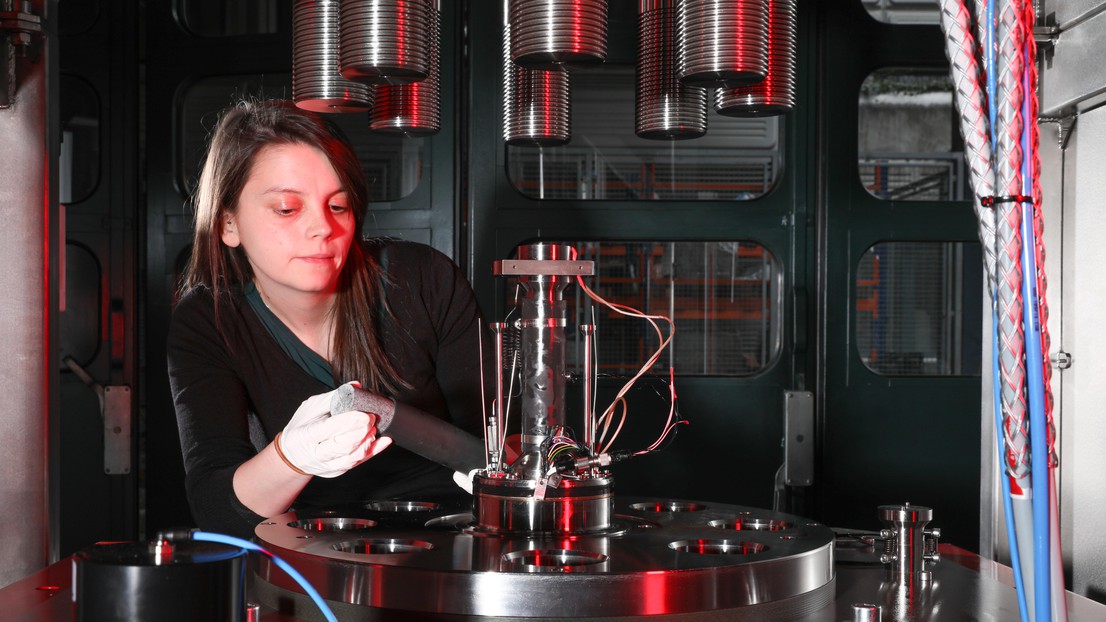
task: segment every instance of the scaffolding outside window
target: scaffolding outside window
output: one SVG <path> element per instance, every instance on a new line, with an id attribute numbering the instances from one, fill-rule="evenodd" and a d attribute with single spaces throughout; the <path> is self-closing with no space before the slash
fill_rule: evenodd
<path id="1" fill-rule="evenodd" d="M 858 169 L 861 183 L 870 194 L 881 199 L 901 201 L 946 201 L 965 200 L 969 192 L 961 139 L 958 133 L 951 83 L 947 71 L 906 69 L 881 69 L 869 75 L 861 86 L 858 109 Z"/>
<path id="2" fill-rule="evenodd" d="M 670 366 L 680 376 L 752 376 L 769 368 L 780 350 L 780 272 L 778 260 L 767 248 L 753 241 L 738 241 L 684 242 L 652 241 L 612 242 L 581 241 L 569 242 L 579 253 L 579 259 L 595 261 L 595 276 L 584 278 L 589 287 L 610 302 L 626 305 L 645 313 L 670 317 L 675 324 L 675 339 L 651 371 L 666 378 Z M 579 372 L 583 361 L 583 340 L 577 329 L 582 324 L 595 324 L 599 376 L 628 376 L 637 372 L 658 346 L 656 333 L 643 319 L 629 318 L 598 305 L 574 285 L 565 292 L 568 317 L 566 364 L 569 371 Z"/>
<path id="3" fill-rule="evenodd" d="M 876 374 L 891 376 L 955 376 L 979 374 L 981 357 L 981 318 L 982 264 L 980 244 L 974 242 L 881 242 L 869 248 L 860 259 L 856 270 L 855 291 L 856 344 L 857 352 L 866 367 Z"/>
<path id="4" fill-rule="evenodd" d="M 696 139 L 672 141 L 648 140 L 635 135 L 635 79 L 633 66 L 606 63 L 597 68 L 574 70 L 571 75 L 572 109 L 572 138 L 568 144 L 555 147 L 507 146 L 507 174 L 515 188 L 529 198 L 613 201 L 735 201 L 755 199 L 768 193 L 780 177 L 783 158 L 780 148 L 783 121 L 778 117 L 738 118 L 709 113 L 707 135 Z"/>

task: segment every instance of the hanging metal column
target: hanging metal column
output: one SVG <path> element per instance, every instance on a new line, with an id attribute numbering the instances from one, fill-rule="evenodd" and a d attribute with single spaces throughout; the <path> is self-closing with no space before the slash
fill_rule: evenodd
<path id="1" fill-rule="evenodd" d="M 715 95 L 715 110 L 720 114 L 730 116 L 771 116 L 785 113 L 794 109 L 796 100 L 797 13 L 796 0 L 767 0 L 768 12 L 767 57 L 767 73 L 763 81 L 752 85 L 718 90 Z"/>
<path id="2" fill-rule="evenodd" d="M 370 108 L 373 102 L 373 91 L 371 86 L 344 78 L 339 72 L 338 65 L 339 35 L 339 0 L 296 0 L 293 9 L 293 99 L 298 107 L 316 112 L 331 113 L 362 112 Z"/>
<path id="3" fill-rule="evenodd" d="M 339 68 L 341 75 L 348 79 L 373 84 L 404 84 L 425 79 L 430 71 L 430 21 L 426 6 L 429 0 L 342 0 L 340 8 Z"/>
<path id="4" fill-rule="evenodd" d="M 409 136 L 429 136 L 437 133 L 440 128 L 440 15 L 440 0 L 434 0 L 433 4 L 427 4 L 426 9 L 429 16 L 430 30 L 429 70 L 426 79 L 405 85 L 382 84 L 376 87 L 376 101 L 370 116 L 370 129 L 380 132 L 403 134 Z"/>
<path id="5" fill-rule="evenodd" d="M 683 85 L 678 78 L 676 68 L 676 11 L 675 0 L 641 0 L 640 5 L 638 51 L 636 79 L 636 135 L 649 139 L 689 139 L 704 135 L 707 128 L 707 93 L 705 88 Z"/>

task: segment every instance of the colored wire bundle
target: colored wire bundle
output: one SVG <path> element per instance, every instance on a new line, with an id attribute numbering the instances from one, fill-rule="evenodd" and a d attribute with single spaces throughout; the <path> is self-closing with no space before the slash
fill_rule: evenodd
<path id="1" fill-rule="evenodd" d="M 675 325 L 671 319 L 663 315 L 647 314 L 626 305 L 608 301 L 589 288 L 580 275 L 575 278 L 580 288 L 592 299 L 615 312 L 628 317 L 633 317 L 646 320 L 656 334 L 659 345 L 635 374 L 621 387 L 610 404 L 596 420 L 602 430 L 596 440 L 595 452 L 600 453 L 609 452 L 624 424 L 627 410 L 625 396 L 638 380 L 650 371 L 671 342 L 675 333 Z M 676 396 L 674 384 L 674 371 L 670 366 L 669 373 L 669 381 L 670 407 L 667 419 L 658 438 L 644 450 L 637 451 L 632 455 L 642 455 L 657 450 L 681 422 L 676 411 Z M 605 439 L 617 411 L 619 422 L 609 440 Z M 659 321 L 667 322 L 668 328 L 667 335 L 661 328 Z M 573 248 L 573 259 L 577 253 Z"/>

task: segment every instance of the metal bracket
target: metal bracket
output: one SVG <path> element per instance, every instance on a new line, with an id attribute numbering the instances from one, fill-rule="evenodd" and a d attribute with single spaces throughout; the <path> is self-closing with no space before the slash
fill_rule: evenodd
<path id="1" fill-rule="evenodd" d="M 1038 48 L 1042 51 L 1050 51 L 1055 45 L 1058 38 L 1061 33 L 1060 27 L 1052 24 L 1047 26 L 1037 26 L 1032 28 L 1032 37 Z"/>
<path id="2" fill-rule="evenodd" d="M 1050 358 L 1052 365 L 1058 369 L 1065 370 L 1071 367 L 1073 360 L 1070 354 L 1062 350 L 1060 350 L 1053 354 Z"/>
<path id="3" fill-rule="evenodd" d="M 811 486 L 814 482 L 814 402 L 813 393 L 808 391 L 790 391 L 784 391 L 784 482 L 791 486 Z"/>
<path id="4" fill-rule="evenodd" d="M 36 44 L 43 34 L 42 22 L 40 17 L 31 13 L 31 2 L 27 0 L 20 0 L 17 9 L 13 6 L 12 0 L 0 0 L 0 58 L 5 66 L 5 74 L 0 83 L 0 109 L 8 108 L 12 105 L 18 86 L 17 57 L 34 59 L 37 51 Z"/>
<path id="5" fill-rule="evenodd" d="M 104 440 L 103 447 L 104 473 L 110 475 L 125 475 L 131 473 L 132 455 L 131 449 L 132 443 L 132 392 L 130 387 L 125 385 L 116 385 L 102 386 L 82 367 L 69 355 L 62 359 L 65 365 L 94 391 L 99 399 Z"/>

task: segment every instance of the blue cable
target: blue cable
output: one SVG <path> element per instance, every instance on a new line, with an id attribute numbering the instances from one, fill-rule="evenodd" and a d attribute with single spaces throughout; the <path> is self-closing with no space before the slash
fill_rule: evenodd
<path id="1" fill-rule="evenodd" d="M 1029 611 L 1021 567 L 1020 555 L 1014 528 L 1014 519 L 1010 480 L 1005 471 L 1005 447 L 1002 434 L 1003 426 L 1001 411 L 1001 401 L 999 377 L 1000 372 L 997 345 L 998 341 L 997 318 L 994 318 L 994 307 L 992 307 L 993 323 L 993 338 L 995 345 L 993 349 L 993 372 L 995 380 L 993 384 L 993 396 L 995 416 L 995 426 L 1000 470 L 999 474 L 1003 495 L 1003 504 L 1007 527 L 1007 536 L 1020 615 L 1022 622 L 1029 622 Z"/>
<path id="2" fill-rule="evenodd" d="M 993 321 L 993 333 L 994 397 L 996 424 L 995 430 L 1000 458 L 1000 478 L 1002 485 L 1004 506 L 1011 563 L 1022 622 L 1029 622 L 1028 605 L 1016 536 L 1016 526 L 1014 520 L 1011 495 L 1010 482 L 1005 472 L 1005 451 L 1001 410 L 1001 375 L 998 350 L 999 344 L 996 308 L 993 303 L 992 307 Z M 995 54 L 994 29 L 995 19 L 995 0 L 987 0 L 985 13 L 986 19 L 984 53 L 987 81 L 988 107 L 992 153 L 997 156 L 997 72 Z M 997 172 L 997 157 L 995 158 L 996 170 Z"/>
<path id="3" fill-rule="evenodd" d="M 1051 622 L 1051 560 L 1047 424 L 1045 415 L 1040 323 L 1036 277 L 1035 236 L 1033 228 L 1033 214 L 1035 207 L 1032 202 L 1022 203 L 1022 221 L 1021 225 L 1023 281 L 1023 328 L 1029 408 L 1033 522 L 1034 560 L 1035 622 Z M 1024 195 L 1032 196 L 1032 169 L 1031 162 L 1029 70 L 1023 68 L 1022 137 L 1022 186 Z M 1026 50 L 1026 62 L 1030 61 Z"/>
<path id="4" fill-rule="evenodd" d="M 195 531 L 191 533 L 192 540 L 222 543 L 260 553 L 269 558 L 280 568 L 299 584 L 319 608 L 328 622 L 338 622 L 336 617 L 320 594 L 297 570 L 282 559 L 261 546 L 247 540 L 221 534 L 199 531 Z"/>

